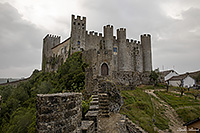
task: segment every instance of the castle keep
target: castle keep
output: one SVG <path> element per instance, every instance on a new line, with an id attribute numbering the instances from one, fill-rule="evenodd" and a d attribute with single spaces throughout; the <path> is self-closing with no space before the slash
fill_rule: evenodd
<path id="1" fill-rule="evenodd" d="M 131 78 L 129 82 L 126 77 L 135 77 L 135 73 L 143 74 L 152 70 L 151 40 L 151 34 L 145 34 L 140 36 L 140 41 L 129 39 L 126 38 L 126 29 L 124 28 L 117 29 L 117 35 L 115 36 L 112 34 L 114 29 L 112 25 L 107 25 L 103 27 L 103 34 L 92 31 L 87 31 L 86 26 L 86 17 L 76 16 L 72 15 L 71 22 L 71 36 L 62 42 L 60 42 L 60 36 L 50 35 L 48 34 L 43 40 L 43 52 L 42 69 L 45 71 L 53 71 L 57 70 L 60 65 L 65 62 L 66 58 L 75 52 L 80 51 L 83 53 L 83 57 L 85 62 L 89 64 L 88 74 L 86 73 L 86 86 L 90 81 L 99 77 L 108 77 L 111 79 L 118 79 L 122 82 L 129 85 L 131 81 L 135 81 Z"/>

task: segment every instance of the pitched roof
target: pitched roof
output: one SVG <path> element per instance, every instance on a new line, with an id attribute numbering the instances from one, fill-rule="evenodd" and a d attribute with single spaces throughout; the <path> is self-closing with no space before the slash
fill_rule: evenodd
<path id="1" fill-rule="evenodd" d="M 167 80 L 172 80 L 170 81 L 174 80 L 172 81 L 182 80 L 186 78 L 188 76 L 190 76 L 192 78 L 188 73 L 184 73 L 186 74 L 177 75 L 179 76 L 174 76 Z"/>
<path id="2" fill-rule="evenodd" d="M 198 121 L 200 121 L 200 117 L 197 118 L 184 124 L 183 125 L 183 126 L 187 126 L 192 124 Z"/>
<path id="3" fill-rule="evenodd" d="M 62 42 L 51 48 L 52 49 L 53 49 L 62 44 L 69 40 L 71 37 L 68 38 Z"/>
<path id="4" fill-rule="evenodd" d="M 163 76 L 167 76 L 170 72 L 174 72 L 178 74 L 176 71 L 172 70 L 168 70 L 160 72 Z"/>

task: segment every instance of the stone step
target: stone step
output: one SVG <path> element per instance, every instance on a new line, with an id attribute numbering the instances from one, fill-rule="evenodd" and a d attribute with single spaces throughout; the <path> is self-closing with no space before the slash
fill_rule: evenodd
<path id="1" fill-rule="evenodd" d="M 107 96 L 107 93 L 102 93 L 97 96 Z"/>
<path id="2" fill-rule="evenodd" d="M 106 98 L 106 100 L 101 99 L 100 101 L 99 99 L 99 103 L 108 103 L 109 102 Z"/>
<path id="3" fill-rule="evenodd" d="M 89 104 L 94 105 L 98 105 L 99 103 L 99 101 L 91 101 L 91 103 Z"/>
<path id="4" fill-rule="evenodd" d="M 93 95 L 92 99 L 93 98 L 98 98 L 98 95 Z"/>
<path id="5" fill-rule="evenodd" d="M 108 110 L 107 112 L 101 112 L 100 114 L 102 115 L 109 114 Z"/>
<path id="6" fill-rule="evenodd" d="M 99 101 L 99 98 L 92 98 L 93 101 Z"/>
<path id="7" fill-rule="evenodd" d="M 107 106 L 105 107 L 99 107 L 99 109 L 104 110 L 109 110 L 109 107 Z"/>
<path id="8" fill-rule="evenodd" d="M 99 116 L 104 117 L 109 117 L 109 113 L 101 113 L 101 115 Z"/>
<path id="9" fill-rule="evenodd" d="M 109 103 L 99 103 L 99 107 L 104 106 L 109 106 Z"/>
<path id="10" fill-rule="evenodd" d="M 90 111 L 94 111 L 99 110 L 99 105 L 91 105 L 89 108 Z"/>
<path id="11" fill-rule="evenodd" d="M 100 111 L 88 111 L 85 116 L 87 118 L 85 119 L 90 119 L 92 117 L 97 117 L 98 116 L 98 112 Z"/>
<path id="12" fill-rule="evenodd" d="M 99 95 L 99 99 L 104 98 L 108 98 L 108 96 L 103 95 Z"/>

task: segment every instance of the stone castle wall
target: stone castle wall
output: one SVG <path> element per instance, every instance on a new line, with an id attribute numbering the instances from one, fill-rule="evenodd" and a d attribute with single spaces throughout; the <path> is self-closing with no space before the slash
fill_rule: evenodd
<path id="1" fill-rule="evenodd" d="M 80 131 L 82 113 L 81 110 L 82 98 L 82 94 L 80 93 L 59 93 L 57 94 L 38 94 L 37 96 L 36 109 L 37 110 L 36 114 L 37 118 L 36 123 L 36 132 L 40 133 L 57 132 L 77 133 L 81 132 Z"/>

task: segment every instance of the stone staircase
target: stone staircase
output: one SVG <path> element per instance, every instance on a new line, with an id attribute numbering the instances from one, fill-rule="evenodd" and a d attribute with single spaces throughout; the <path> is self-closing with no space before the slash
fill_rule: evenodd
<path id="1" fill-rule="evenodd" d="M 98 121 L 99 117 L 109 117 L 109 104 L 108 97 L 107 93 L 103 92 L 105 91 L 101 89 L 100 88 L 96 94 L 95 92 L 92 98 L 92 100 L 90 104 L 89 110 L 86 114 L 85 116 L 86 120 L 90 121 L 94 121 L 95 128 L 95 132 L 97 132 L 98 128 Z"/>
<path id="2" fill-rule="evenodd" d="M 95 132 L 97 132 L 97 126 L 98 126 L 97 122 L 99 114 L 99 102 L 98 95 L 93 95 L 92 100 L 90 104 L 91 104 L 89 108 L 89 110 L 85 116 L 86 120 L 93 121 L 94 121 L 95 128 Z"/>
<path id="3" fill-rule="evenodd" d="M 99 93 L 99 113 L 100 117 L 109 117 L 109 106 L 108 95 L 105 93 Z"/>

